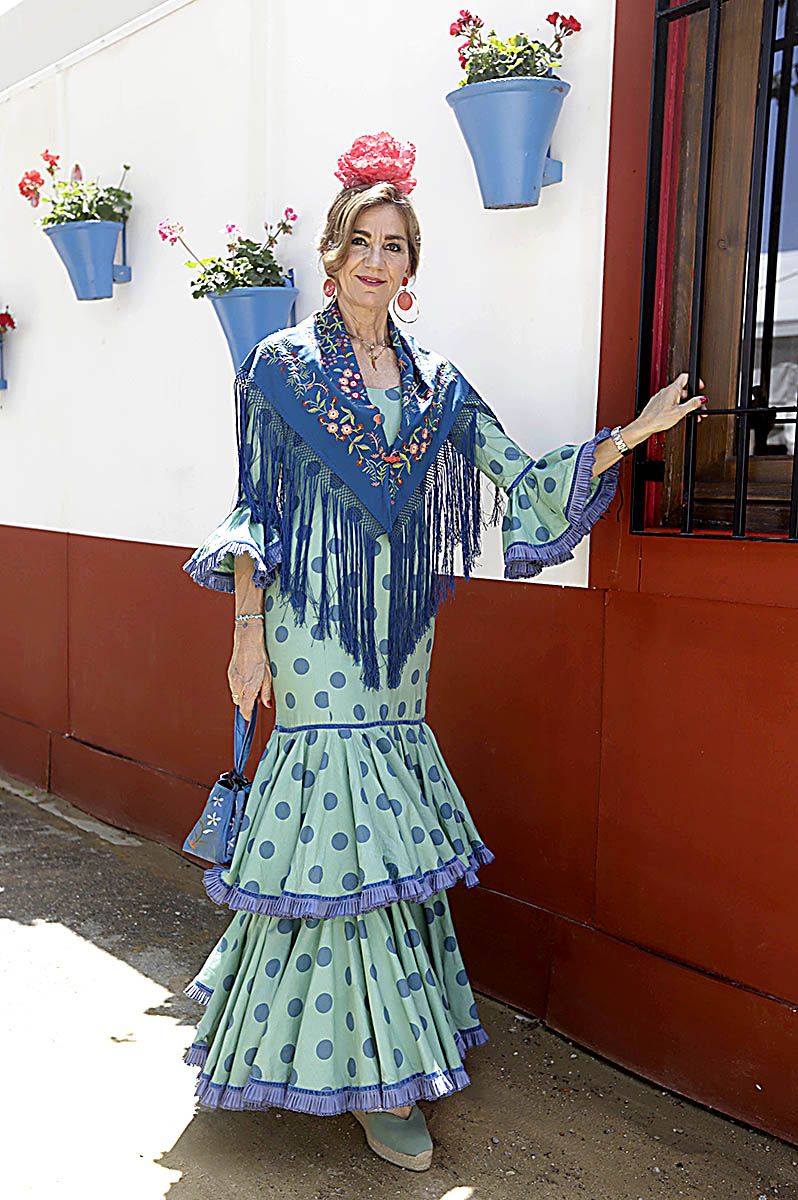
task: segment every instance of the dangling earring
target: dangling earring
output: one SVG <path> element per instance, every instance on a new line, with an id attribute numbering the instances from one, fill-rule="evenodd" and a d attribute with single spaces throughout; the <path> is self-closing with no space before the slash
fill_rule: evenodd
<path id="1" fill-rule="evenodd" d="M 335 296 L 336 286 L 334 280 L 328 276 L 324 282 L 322 290 L 325 296 L 330 297 Z"/>
<path id="2" fill-rule="evenodd" d="M 417 299 L 414 293 L 407 288 L 408 281 L 408 277 L 404 276 L 402 282 L 402 286 L 394 298 L 393 305 L 393 310 L 396 317 L 405 323 L 412 323 L 416 321 L 420 314 L 420 310 Z M 414 315 L 410 317 L 402 314 L 407 313 L 414 308 Z"/>

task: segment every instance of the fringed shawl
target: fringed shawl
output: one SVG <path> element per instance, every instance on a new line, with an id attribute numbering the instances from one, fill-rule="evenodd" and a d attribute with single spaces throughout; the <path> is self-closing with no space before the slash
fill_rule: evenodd
<path id="1" fill-rule="evenodd" d="M 334 302 L 294 327 L 269 336 L 256 345 L 238 370 L 235 381 L 239 462 L 239 499 L 265 527 L 265 539 L 275 545 L 281 591 L 290 601 L 298 622 L 305 623 L 309 598 L 321 638 L 333 635 L 330 574 L 336 591 L 337 636 L 361 668 L 362 683 L 370 690 L 381 686 L 375 634 L 375 575 L 378 537 L 387 534 L 391 551 L 388 627 L 387 687 L 398 687 L 403 666 L 428 627 L 442 599 L 453 594 L 456 550 L 461 547 L 463 574 L 468 578 L 479 555 L 482 527 L 499 520 L 502 503 L 497 489 L 490 519 L 482 521 L 480 472 L 475 464 L 476 417 L 484 402 L 449 361 L 420 347 L 388 318 L 388 333 L 400 365 L 402 395 L 402 423 L 392 446 L 386 442 L 379 409 L 370 402 L 338 305 Z M 310 588 L 308 550 L 314 522 L 323 521 L 322 562 Z"/>

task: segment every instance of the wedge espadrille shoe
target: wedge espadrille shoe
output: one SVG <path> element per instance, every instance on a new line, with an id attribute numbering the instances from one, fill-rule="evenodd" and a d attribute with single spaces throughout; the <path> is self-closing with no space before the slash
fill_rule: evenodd
<path id="1" fill-rule="evenodd" d="M 424 1115 L 417 1105 L 413 1105 L 412 1111 L 407 1118 L 383 1111 L 352 1110 L 352 1114 L 364 1128 L 368 1145 L 382 1158 L 396 1165 L 420 1172 L 431 1167 L 433 1146 Z"/>

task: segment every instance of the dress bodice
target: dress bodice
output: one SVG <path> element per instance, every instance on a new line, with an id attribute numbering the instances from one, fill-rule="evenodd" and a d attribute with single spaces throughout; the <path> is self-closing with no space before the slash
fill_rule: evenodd
<path id="1" fill-rule="evenodd" d="M 397 435 L 401 424 L 402 402 L 401 386 L 397 384 L 388 388 L 366 387 L 370 402 L 378 407 L 382 413 L 384 430 L 388 446 L 392 445 Z"/>

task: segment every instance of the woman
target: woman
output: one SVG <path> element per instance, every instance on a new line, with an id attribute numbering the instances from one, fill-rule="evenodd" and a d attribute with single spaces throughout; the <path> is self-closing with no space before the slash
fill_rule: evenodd
<path id="1" fill-rule="evenodd" d="M 408 338 L 388 312 L 392 300 L 398 317 L 415 303 L 406 286 L 418 271 L 421 232 L 411 203 L 413 151 L 384 134 L 357 140 L 335 172 L 344 185 L 331 204 L 319 245 L 330 303 L 297 326 L 268 337 L 252 349 L 236 376 L 239 460 L 238 504 L 184 566 L 198 584 L 235 592 L 236 626 L 228 677 L 233 699 L 245 716 L 275 693 L 275 725 L 256 771 L 231 865 L 203 873 L 208 894 L 236 915 L 186 992 L 207 1006 L 185 1060 L 201 1067 L 196 1095 L 208 1107 L 264 1109 L 272 1105 L 326 1116 L 351 1111 L 364 1126 L 369 1145 L 387 1161 L 421 1171 L 431 1165 L 432 1142 L 417 1100 L 445 1096 L 469 1085 L 464 1053 L 487 1041 L 454 932 L 446 891 L 459 880 L 477 884 L 476 868 L 492 861 L 424 716 L 436 607 L 453 588 L 457 550 L 467 577 L 481 549 L 481 474 L 495 484 L 494 523 L 506 505 L 501 531 L 508 579 L 529 576 L 566 559 L 613 499 L 622 450 L 606 428 L 581 445 L 563 445 L 535 461 L 507 435 L 492 411 L 451 363 Z M 701 398 L 685 400 L 687 375 L 681 375 L 620 432 L 629 448 L 700 407 Z"/>

